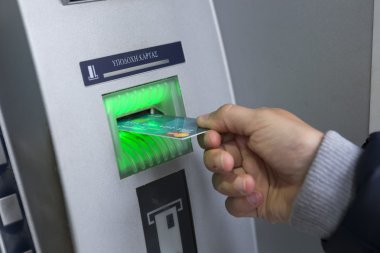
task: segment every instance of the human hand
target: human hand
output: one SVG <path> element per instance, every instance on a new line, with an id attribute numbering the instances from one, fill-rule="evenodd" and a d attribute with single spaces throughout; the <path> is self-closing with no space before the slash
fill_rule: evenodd
<path id="1" fill-rule="evenodd" d="M 293 203 L 302 185 L 312 161 L 323 138 L 323 133 L 313 128 L 292 114 L 284 110 L 267 108 L 251 109 L 235 105 L 224 105 L 216 111 L 209 114 L 198 117 L 197 122 L 200 127 L 212 129 L 197 139 L 201 147 L 205 149 L 204 162 L 207 168 L 214 173 L 212 180 L 214 188 L 219 192 L 227 196 L 226 207 L 231 214 L 237 217 L 259 217 L 273 223 L 278 222 L 287 222 L 290 217 Z"/>

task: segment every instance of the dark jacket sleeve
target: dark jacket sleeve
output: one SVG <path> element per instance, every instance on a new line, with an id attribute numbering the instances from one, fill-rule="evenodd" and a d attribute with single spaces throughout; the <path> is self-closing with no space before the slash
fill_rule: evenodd
<path id="1" fill-rule="evenodd" d="M 328 253 L 380 253 L 380 132 L 370 135 L 363 147 L 364 151 L 359 160 L 355 173 L 355 195 L 342 221 L 330 238 L 322 240 L 323 249 Z"/>

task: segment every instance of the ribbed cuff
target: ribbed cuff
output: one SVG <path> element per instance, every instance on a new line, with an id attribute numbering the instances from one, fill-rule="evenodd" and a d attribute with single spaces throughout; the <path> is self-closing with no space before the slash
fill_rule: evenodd
<path id="1" fill-rule="evenodd" d="M 342 218 L 352 198 L 354 189 L 353 183 L 355 168 L 362 151 L 361 149 L 342 137 L 337 133 L 333 131 L 327 132 L 307 175 L 300 191 L 293 206 L 293 210 L 290 222 L 292 226 L 300 230 L 322 238 L 326 238 L 335 230 Z"/>

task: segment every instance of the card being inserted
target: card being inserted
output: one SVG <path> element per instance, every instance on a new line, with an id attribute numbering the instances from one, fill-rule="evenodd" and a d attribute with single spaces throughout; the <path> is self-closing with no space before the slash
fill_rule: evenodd
<path id="1" fill-rule="evenodd" d="M 136 117 L 129 117 L 118 120 L 118 127 L 119 131 L 123 131 L 135 133 L 139 134 L 150 135 L 168 138 L 172 138 L 176 139 L 183 140 L 193 137 L 206 132 L 207 129 L 198 127 L 195 118 L 179 117 L 170 116 L 159 114 L 145 114 L 143 115 L 136 115 Z"/>

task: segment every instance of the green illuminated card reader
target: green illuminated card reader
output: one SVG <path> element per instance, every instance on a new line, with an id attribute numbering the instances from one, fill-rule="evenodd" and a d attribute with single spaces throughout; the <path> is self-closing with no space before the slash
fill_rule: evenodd
<path id="1" fill-rule="evenodd" d="M 103 99 L 112 135 L 113 141 L 120 177 L 123 178 L 163 163 L 185 154 L 192 152 L 191 140 L 178 140 L 119 131 L 117 125 L 117 120 L 127 116 L 147 111 L 153 111 L 172 116 L 185 116 L 184 106 L 181 92 L 177 76 L 161 80 L 131 88 L 104 95 Z"/>

